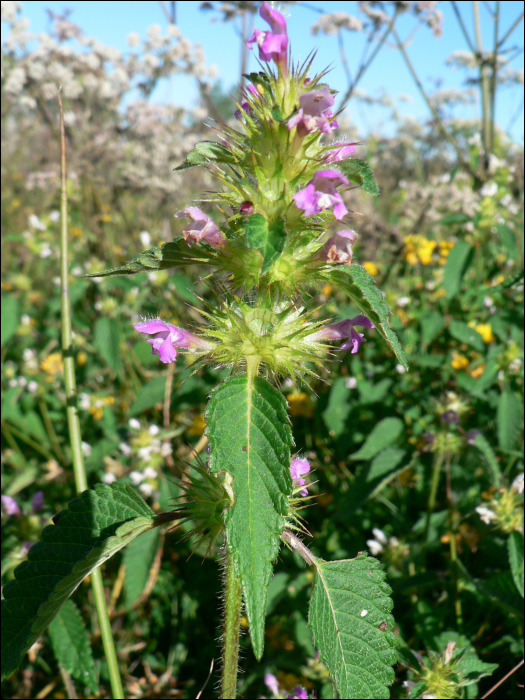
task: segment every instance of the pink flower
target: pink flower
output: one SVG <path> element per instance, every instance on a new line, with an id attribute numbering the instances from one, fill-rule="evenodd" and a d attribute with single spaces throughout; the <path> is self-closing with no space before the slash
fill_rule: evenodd
<path id="1" fill-rule="evenodd" d="M 330 340 L 349 339 L 340 346 L 339 351 L 350 350 L 352 354 L 356 354 L 362 342 L 367 342 L 363 335 L 354 330 L 354 326 L 359 326 L 371 328 L 375 328 L 374 324 L 364 315 L 357 316 L 328 326 L 308 336 L 308 340 Z"/>
<path id="2" fill-rule="evenodd" d="M 244 100 L 241 105 L 241 109 L 237 110 L 234 115 L 237 120 L 239 120 L 241 116 L 242 111 L 247 113 L 252 111 L 250 105 L 248 101 Z M 252 83 L 247 86 L 247 91 L 256 97 L 261 97 L 257 89 Z"/>
<path id="3" fill-rule="evenodd" d="M 340 194 L 336 191 L 335 187 L 340 184 L 349 185 L 347 178 L 338 172 L 333 170 L 324 170 L 316 173 L 306 188 L 294 195 L 295 205 L 304 211 L 305 216 L 309 217 L 333 206 L 333 212 L 335 217 L 340 221 L 348 212 L 343 202 Z"/>
<path id="4" fill-rule="evenodd" d="M 212 219 L 199 209 L 195 207 L 188 207 L 174 215 L 177 218 L 184 217 L 191 218 L 193 222 L 183 231 L 183 235 L 190 248 L 192 243 L 198 243 L 202 241 L 215 248 L 225 245 L 226 239 Z"/>
<path id="5" fill-rule="evenodd" d="M 342 263 L 347 265 L 351 265 L 353 254 L 352 246 L 357 239 L 358 235 L 354 230 L 343 230 L 337 232 L 326 242 L 324 246 L 319 252 L 317 256 L 329 263 Z"/>
<path id="6" fill-rule="evenodd" d="M 297 126 L 297 133 L 301 138 L 312 132 L 317 130 L 323 133 L 329 133 L 339 126 L 335 120 L 331 121 L 332 113 L 329 108 L 334 105 L 334 99 L 327 87 L 324 88 L 307 93 L 301 96 L 299 100 L 301 107 L 297 113 L 288 121 L 287 126 L 289 130 Z"/>
<path id="7" fill-rule="evenodd" d="M 252 36 L 247 43 L 249 49 L 253 49 L 252 43 L 256 43 L 259 49 L 259 60 L 269 62 L 273 59 L 278 66 L 286 71 L 287 67 L 287 53 L 289 40 L 287 34 L 286 22 L 283 16 L 274 9 L 269 6 L 267 2 L 263 2 L 260 11 L 260 16 L 271 26 L 271 31 L 264 32 L 255 28 Z"/>
<path id="8" fill-rule="evenodd" d="M 177 355 L 176 348 L 208 350 L 213 346 L 210 343 L 187 331 L 165 322 L 159 319 L 145 322 L 133 325 L 138 332 L 156 336 L 146 341 L 152 345 L 152 355 L 159 355 L 162 363 L 168 364 L 175 361 Z"/>
<path id="9" fill-rule="evenodd" d="M 2 495 L 1 498 L 2 508 L 4 512 L 7 516 L 20 516 L 21 512 L 20 508 L 16 502 L 12 497 L 6 495 Z"/>
<path id="10" fill-rule="evenodd" d="M 289 700 L 308 700 L 308 696 L 306 691 L 305 689 L 294 686 L 293 691 L 297 694 L 288 696 Z"/>
<path id="11" fill-rule="evenodd" d="M 304 459 L 295 459 L 291 461 L 290 468 L 290 473 L 292 477 L 295 487 L 302 486 L 306 483 L 305 479 L 300 478 L 310 472 L 310 466 L 308 460 Z M 304 489 L 299 492 L 302 497 L 306 497 L 308 493 L 307 489 Z"/>
<path id="12" fill-rule="evenodd" d="M 266 685 L 275 698 L 279 696 L 279 686 L 278 681 L 275 675 L 268 673 L 264 677 L 264 681 Z"/>
<path id="13" fill-rule="evenodd" d="M 325 162 L 332 163 L 344 160 L 348 158 L 351 154 L 355 153 L 355 142 L 351 142 L 347 143 L 341 144 L 337 149 L 331 149 L 325 157 Z"/>

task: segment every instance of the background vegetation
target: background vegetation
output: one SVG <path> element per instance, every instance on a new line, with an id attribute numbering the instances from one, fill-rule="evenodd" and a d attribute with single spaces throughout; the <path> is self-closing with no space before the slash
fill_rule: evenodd
<path id="1" fill-rule="evenodd" d="M 523 658 L 523 149 L 494 123 L 492 106 L 499 89 L 524 79 L 508 66 L 504 43 L 494 52 L 456 51 L 455 62 L 471 69 L 464 93 L 448 90 L 427 96 L 431 119 L 423 123 L 397 117 L 394 105 L 382 98 L 391 113 L 392 136 L 371 135 L 358 149 L 358 156 L 369 160 L 383 193 L 376 200 L 352 190 L 346 199 L 359 235 L 354 258 L 376 277 L 394 311 L 392 323 L 410 357 L 411 371 L 407 374 L 373 332 L 357 356 L 343 355 L 322 379 L 305 387 L 286 386 L 297 449 L 315 468 L 314 500 L 305 515 L 317 555 L 347 559 L 367 548 L 384 563 L 393 590 L 401 656 L 392 697 L 420 697 L 421 665 L 436 669 L 450 640 L 486 664 L 487 678 L 461 689 L 452 677 L 449 697 L 479 697 Z M 156 315 L 183 327 L 201 323 L 192 291 L 207 299 L 208 287 L 195 267 L 183 272 L 157 271 L 123 278 L 82 278 L 86 274 L 117 266 L 182 231 L 183 224 L 172 215 L 209 186 L 206 171 L 171 172 L 197 141 L 213 138 L 208 116 L 235 124 L 232 104 L 206 65 L 202 49 L 181 36 L 175 24 L 151 27 L 145 42 L 132 35 L 127 56 L 86 36 L 66 16 L 54 16 L 52 33 L 31 38 L 17 2 L 2 3 L 2 19 L 11 27 L 2 44 L 2 582 L 8 580 L 46 524 L 75 496 L 65 414 L 60 338 L 59 257 L 59 157 L 56 85 L 62 84 L 68 137 L 71 277 L 75 355 L 85 457 L 91 484 L 121 480 L 135 485 L 154 509 L 169 509 L 178 492 L 172 482 L 205 447 L 203 413 L 209 391 L 227 371 L 203 371 L 191 377 L 183 359 L 163 370 L 131 326 L 142 316 Z M 218 552 L 192 554 L 192 541 L 157 529 L 141 537 L 106 565 L 103 572 L 121 667 L 128 697 L 196 697 L 217 654 L 216 637 L 221 615 Z M 269 696 L 263 674 L 275 673 L 284 692 L 302 684 L 313 697 L 333 697 L 325 668 L 317 659 L 306 624 L 307 596 L 312 577 L 286 548 L 278 561 L 268 600 L 265 657 L 256 665 L 247 639 L 240 696 Z M 1 693 L 6 697 L 63 697 L 108 695 L 107 675 L 90 587 L 85 582 Z M 424 31 L 440 32 L 439 3 L 361 3 L 361 17 L 322 15 L 315 31 L 341 36 L 344 31 L 364 31 L 379 52 L 392 19 L 407 11 Z M 147 101 L 159 81 L 180 71 L 196 78 L 203 102 L 190 111 Z M 204 4 L 244 28 L 258 3 Z M 334 317 L 346 317 L 356 311 L 327 285 L 318 299 Z M 465 121 L 454 117 L 454 105 L 472 98 L 472 88 L 480 91 L 480 119 Z M 340 118 L 340 138 L 360 140 L 349 109 Z M 520 697 L 520 670 L 498 689 L 498 697 Z M 343 101 L 373 99 L 356 92 L 357 79 L 349 82 Z M 213 694 L 214 675 L 204 693 Z"/>

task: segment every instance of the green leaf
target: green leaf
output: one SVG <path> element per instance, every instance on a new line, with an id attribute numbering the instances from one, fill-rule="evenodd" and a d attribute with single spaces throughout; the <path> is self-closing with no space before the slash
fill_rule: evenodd
<path id="1" fill-rule="evenodd" d="M 369 404 L 378 402 L 383 400 L 387 394 L 393 382 L 391 378 L 385 378 L 374 384 L 374 383 L 364 379 L 360 379 L 357 385 L 360 395 L 361 404 Z"/>
<path id="2" fill-rule="evenodd" d="M 120 351 L 120 334 L 118 324 L 116 320 L 105 317 L 100 317 L 96 323 L 94 331 L 94 344 L 99 353 L 106 362 L 111 368 L 115 374 L 119 374 L 121 370 Z"/>
<path id="3" fill-rule="evenodd" d="M 501 240 L 510 260 L 516 260 L 520 255 L 516 234 L 507 224 L 497 224 L 496 228 L 501 238 Z"/>
<path id="4" fill-rule="evenodd" d="M 497 421 L 499 445 L 502 450 L 512 450 L 516 444 L 522 428 L 522 414 L 523 410 L 521 402 L 507 385 L 504 391 L 500 396 L 497 409 Z"/>
<path id="5" fill-rule="evenodd" d="M 344 432 L 346 420 L 350 412 L 351 408 L 347 401 L 349 392 L 346 386 L 344 376 L 336 379 L 331 389 L 328 404 L 322 415 L 327 428 L 332 436 L 337 438 Z"/>
<path id="6" fill-rule="evenodd" d="M 151 567 L 158 549 L 160 538 L 160 532 L 159 528 L 154 528 L 144 533 L 141 537 L 134 540 L 125 550 L 123 557 L 123 562 L 126 568 L 125 587 L 125 605 L 128 610 L 132 605 L 140 596 L 143 592 L 148 581 Z"/>
<path id="7" fill-rule="evenodd" d="M 321 275 L 327 282 L 342 289 L 352 300 L 362 312 L 366 316 L 371 320 L 396 356 L 401 365 L 408 371 L 407 358 L 394 331 L 390 329 L 388 321 L 390 310 L 383 298 L 383 294 L 375 285 L 373 277 L 369 275 L 363 267 L 357 265 L 341 266 L 326 268 Z"/>
<path id="8" fill-rule="evenodd" d="M 473 255 L 473 247 L 465 241 L 461 240 L 454 245 L 447 258 L 444 271 L 444 280 L 443 284 L 446 294 L 446 299 L 452 299 L 460 290 L 463 277 L 471 262 Z"/>
<path id="9" fill-rule="evenodd" d="M 213 391 L 206 411 L 207 427 L 206 431 L 210 441 L 210 472 L 228 471 L 232 476 L 236 504 L 225 512 L 225 519 L 228 548 L 232 555 L 237 574 L 241 580 L 254 655 L 260 660 L 264 646 L 264 627 L 267 590 L 272 576 L 273 563 L 279 553 L 279 537 L 284 527 L 288 506 L 287 496 L 292 493 L 293 485 L 289 470 L 292 439 L 286 400 L 282 394 L 261 377 L 250 382 L 247 376 L 236 376 L 228 379 Z"/>
<path id="10" fill-rule="evenodd" d="M 349 180 L 360 186 L 367 192 L 375 196 L 379 195 L 380 191 L 374 178 L 370 167 L 366 161 L 355 159 L 351 159 L 338 162 L 337 166 Z"/>
<path id="11" fill-rule="evenodd" d="M 457 673 L 459 677 L 459 687 L 465 687 L 478 682 L 482 677 L 489 676 L 498 668 L 498 664 L 487 663 L 474 656 L 468 656 L 459 661 L 456 667 Z"/>
<path id="12" fill-rule="evenodd" d="M 391 666 L 397 662 L 396 637 L 393 632 L 394 620 L 390 614 L 393 604 L 390 594 L 391 589 L 385 582 L 385 573 L 381 570 L 380 562 L 361 552 L 355 559 L 329 562 L 317 559 L 315 563 L 316 574 L 309 612 L 309 625 L 313 634 L 314 644 L 327 668 L 341 698 L 389 698 L 388 686 L 394 681 L 394 672 Z"/>
<path id="13" fill-rule="evenodd" d="M 522 533 L 514 530 L 509 536 L 508 545 L 509 560 L 512 576 L 516 585 L 516 586 L 522 597 L 524 596 L 524 537 Z"/>
<path id="14" fill-rule="evenodd" d="M 441 219 L 436 222 L 436 224 L 452 225 L 459 224 L 463 224 L 467 222 L 471 221 L 471 217 L 465 213 L 459 212 L 455 212 L 457 213 L 452 213 L 447 215 Z"/>
<path id="15" fill-rule="evenodd" d="M 355 453 L 350 458 L 355 461 L 360 460 L 368 460 L 372 458 L 386 447 L 396 441 L 403 431 L 404 427 L 403 422 L 398 418 L 394 417 L 390 417 L 384 419 L 377 424 L 367 438 L 363 446 Z"/>
<path id="16" fill-rule="evenodd" d="M 145 251 L 141 255 L 122 266 L 104 271 L 89 273 L 83 277 L 89 278 L 94 277 L 104 277 L 129 275 L 186 266 L 198 263 L 205 264 L 212 262 L 213 258 L 204 247 L 195 246 L 190 249 L 184 240 L 179 239 L 166 243 L 160 247 L 154 247 Z"/>
<path id="17" fill-rule="evenodd" d="M 245 224 L 244 230 L 246 245 L 251 249 L 255 249 L 260 251 L 263 257 L 263 261 L 262 274 L 266 273 L 270 268 L 273 263 L 280 255 L 283 249 L 286 238 L 286 234 L 284 228 L 284 223 L 281 218 L 269 224 L 261 214 L 254 214 L 248 218 Z"/>
<path id="18" fill-rule="evenodd" d="M 2 296 L 1 307 L 1 336 L 0 343 L 1 349 L 12 338 L 15 333 L 19 323 L 19 303 L 17 298 L 13 296 Z"/>
<path id="19" fill-rule="evenodd" d="M 98 692 L 98 685 L 90 642 L 85 626 L 80 613 L 74 602 L 68 598 L 49 626 L 49 635 L 54 654 L 61 667 L 75 679 L 81 682 L 83 686 L 88 686 L 94 694 Z"/>
<path id="20" fill-rule="evenodd" d="M 237 164 L 239 162 L 230 149 L 221 143 L 210 141 L 205 141 L 196 144 L 193 150 L 189 152 L 184 162 L 173 170 L 179 171 L 194 167 L 198 165 L 205 165 L 209 163 Z"/>
<path id="21" fill-rule="evenodd" d="M 474 439 L 473 444 L 482 454 L 491 474 L 494 487 L 499 487 L 501 483 L 501 470 L 495 454 L 491 446 L 483 434 L 479 433 Z"/>
<path id="22" fill-rule="evenodd" d="M 428 345 L 431 343 L 441 334 L 445 327 L 445 322 L 442 314 L 434 311 L 429 312 L 424 314 L 421 320 L 422 336 L 423 345 Z"/>
<path id="23" fill-rule="evenodd" d="M 165 392 L 166 382 L 166 376 L 157 376 L 150 382 L 142 386 L 139 391 L 136 398 L 129 411 L 129 417 L 135 416 L 163 401 Z"/>
<path id="24" fill-rule="evenodd" d="M 2 652 L 2 679 L 12 674 L 18 667 L 22 657 L 48 626 L 65 602 L 87 575 L 140 534 L 150 529 L 154 522 L 154 513 L 129 485 L 115 483 L 111 487 L 100 483 L 92 490 L 86 490 L 77 498 L 69 502 L 68 509 L 56 516 L 56 524 L 46 527 L 42 532 L 42 541 L 34 545 L 29 551 L 28 560 L 19 565 L 14 572 L 15 579 L 7 582 L 3 588 L 1 644 Z"/>
<path id="25" fill-rule="evenodd" d="M 407 452 L 398 448 L 389 447 L 378 454 L 373 460 L 367 473 L 366 480 L 368 482 L 374 481 L 379 478 L 394 471 L 404 458 Z"/>
<path id="26" fill-rule="evenodd" d="M 484 352 L 485 346 L 482 337 L 474 328 L 469 327 L 466 323 L 458 321 L 452 321 L 449 327 L 449 331 L 453 338 L 454 338 L 460 342 L 465 343 L 469 345 L 479 352 Z"/>

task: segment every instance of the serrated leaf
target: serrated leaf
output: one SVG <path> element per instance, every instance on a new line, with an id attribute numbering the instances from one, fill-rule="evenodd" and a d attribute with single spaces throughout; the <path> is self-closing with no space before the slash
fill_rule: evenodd
<path id="1" fill-rule="evenodd" d="M 364 553 L 360 553 L 355 559 L 330 562 L 315 560 L 316 576 L 309 611 L 309 626 L 313 634 L 314 644 L 327 668 L 341 698 L 389 698 L 388 686 L 394 681 L 394 672 L 391 666 L 397 662 L 396 637 L 393 632 L 394 620 L 390 613 L 393 606 L 390 587 L 385 582 L 385 576 L 378 561 Z"/>
<path id="2" fill-rule="evenodd" d="M 446 294 L 446 300 L 451 299 L 459 292 L 464 275 L 470 264 L 473 254 L 473 246 L 465 241 L 459 240 L 451 250 L 447 258 L 444 271 L 444 280 L 443 284 Z"/>
<path id="3" fill-rule="evenodd" d="M 90 641 L 80 613 L 75 604 L 69 598 L 64 604 L 49 626 L 49 635 L 54 654 L 58 662 L 72 677 L 91 689 L 92 693 L 97 693 L 98 687 Z"/>
<path id="4" fill-rule="evenodd" d="M 261 658 L 264 647 L 264 629 L 267 589 L 272 576 L 273 563 L 279 553 L 279 537 L 283 530 L 288 509 L 287 496 L 291 493 L 293 486 L 289 468 L 292 439 L 286 400 L 282 394 L 261 377 L 250 382 L 247 376 L 236 376 L 228 379 L 212 392 L 205 416 L 208 422 L 206 431 L 210 441 L 210 468 L 212 472 L 227 471 L 233 476 L 234 506 L 225 512 L 225 520 L 228 548 L 232 555 L 237 574 L 241 580 L 252 645 L 257 659 Z"/>
<path id="5" fill-rule="evenodd" d="M 523 409 L 522 404 L 510 387 L 506 386 L 498 401 L 497 414 L 498 439 L 500 448 L 504 450 L 512 450 L 515 446 L 522 428 L 522 417 Z"/>
<path id="6" fill-rule="evenodd" d="M 396 356 L 401 365 L 408 371 L 407 358 L 394 331 L 389 326 L 389 320 L 390 309 L 384 300 L 381 292 L 375 285 L 373 277 L 367 273 L 363 267 L 357 265 L 343 266 L 327 268 L 322 272 L 322 277 L 331 284 L 343 290 L 366 316 L 371 320 Z"/>
<path id="7" fill-rule="evenodd" d="M 509 560 L 512 576 L 516 585 L 516 586 L 522 597 L 524 596 L 524 537 L 522 533 L 514 530 L 509 536 L 508 545 Z"/>
<path id="8" fill-rule="evenodd" d="M 125 586 L 125 608 L 130 609 L 132 605 L 140 596 L 143 592 L 145 588 L 149 578 L 150 569 L 153 563 L 159 545 L 160 537 L 160 531 L 157 527 L 144 533 L 141 537 L 134 540 L 125 550 L 123 557 L 123 563 L 126 567 Z"/>
<path id="9" fill-rule="evenodd" d="M 379 195 L 380 191 L 374 178 L 370 167 L 366 161 L 355 159 L 346 160 L 337 162 L 337 166 L 348 179 L 361 187 L 367 192 L 375 196 Z"/>
<path id="10" fill-rule="evenodd" d="M 68 510 L 62 511 L 55 524 L 44 528 L 41 541 L 31 547 L 27 559 L 14 570 L 15 579 L 6 583 L 3 589 L 1 643 L 2 653 L 2 679 L 12 674 L 18 667 L 22 657 L 55 617 L 64 603 L 89 573 L 107 560 L 137 536 L 151 528 L 154 521 L 154 513 L 129 485 L 115 483 L 111 487 L 100 483 L 92 490 L 84 491 L 81 496 L 69 502 Z"/>
<path id="11" fill-rule="evenodd" d="M 474 656 L 470 656 L 460 660 L 457 666 L 457 672 L 460 677 L 459 687 L 465 687 L 478 682 L 482 677 L 489 676 L 498 668 L 498 664 L 493 664 L 484 662 Z"/>
<path id="12" fill-rule="evenodd" d="M 453 338 L 472 347 L 479 352 L 484 352 L 485 346 L 481 335 L 473 328 L 469 327 L 466 323 L 458 321 L 452 321 L 449 327 L 449 331 Z"/>
<path id="13" fill-rule="evenodd" d="M 349 391 L 346 387 L 344 376 L 335 380 L 331 389 L 328 404 L 322 415 L 327 428 L 332 436 L 337 438 L 344 432 L 346 420 L 350 412 L 351 408 L 347 401 L 349 395 Z"/>
<path id="14" fill-rule="evenodd" d="M 90 273 L 84 276 L 85 278 L 131 275 L 146 272 L 169 269 L 200 263 L 204 264 L 212 262 L 212 257 L 205 249 L 195 246 L 190 249 L 186 242 L 180 238 L 164 244 L 160 247 L 154 247 L 143 252 L 136 258 L 126 263 L 122 266 L 104 271 Z"/>
<path id="15" fill-rule="evenodd" d="M 3 348 L 6 343 L 11 339 L 15 333 L 19 323 L 19 303 L 17 298 L 12 296 L 2 295 L 1 306 L 1 338 L 0 347 Z"/>
<path id="16" fill-rule="evenodd" d="M 95 324 L 94 335 L 94 344 L 99 353 L 106 362 L 111 368 L 115 374 L 119 374 L 121 370 L 120 351 L 120 334 L 117 322 L 113 319 L 105 317 L 100 317 Z"/>
<path id="17" fill-rule="evenodd" d="M 209 163 L 235 164 L 239 162 L 228 147 L 220 143 L 211 141 L 205 141 L 196 144 L 193 150 L 189 152 L 184 163 L 174 169 L 177 171 L 183 170 L 200 165 L 205 165 Z"/>
<path id="18" fill-rule="evenodd" d="M 353 460 L 367 460 L 372 458 L 386 447 L 392 444 L 401 434 L 404 428 L 403 423 L 399 418 L 394 417 L 390 417 L 382 420 L 375 426 L 360 449 L 350 457 Z"/>
<path id="19" fill-rule="evenodd" d="M 284 247 L 286 235 L 282 218 L 270 223 L 260 214 L 254 214 L 247 219 L 245 223 L 244 230 L 246 245 L 251 249 L 259 250 L 263 258 L 262 274 L 265 274 L 280 255 Z"/>

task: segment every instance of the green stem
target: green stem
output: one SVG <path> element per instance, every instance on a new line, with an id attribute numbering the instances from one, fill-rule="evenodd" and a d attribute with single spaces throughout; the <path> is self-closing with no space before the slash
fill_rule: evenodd
<path id="1" fill-rule="evenodd" d="M 69 286 L 69 269 L 68 246 L 66 153 L 65 130 L 60 90 L 58 96 L 60 115 L 61 157 L 61 233 L 60 242 L 61 258 L 60 262 L 61 286 L 62 352 L 63 356 L 67 409 L 67 416 L 76 488 L 79 494 L 88 488 L 81 444 L 82 443 L 77 403 L 76 383 L 74 365 L 72 339 L 71 308 Z M 101 635 L 109 673 L 112 695 L 116 699 L 123 698 L 124 695 L 105 597 L 101 572 L 98 567 L 91 574 L 92 587 L 101 631 Z"/>
<path id="2" fill-rule="evenodd" d="M 430 492 L 427 507 L 427 515 L 425 528 L 424 545 L 427 546 L 431 517 L 435 507 L 440 476 L 441 468 L 443 461 L 443 454 L 438 454 L 434 462 L 432 471 Z"/>
<path id="3" fill-rule="evenodd" d="M 221 699 L 236 699 L 239 648 L 240 623 L 242 600 L 241 583 L 235 572 L 232 555 L 228 552 L 226 559 L 225 602 L 225 614 L 223 640 L 222 662 Z"/>
<path id="4" fill-rule="evenodd" d="M 67 462 L 61 448 L 59 441 L 55 432 L 53 426 L 44 398 L 39 398 L 38 402 L 49 438 L 52 446 L 58 459 L 63 465 Z"/>
<path id="5" fill-rule="evenodd" d="M 491 134 L 489 96 L 489 80 L 487 72 L 487 67 L 483 61 L 483 54 L 481 30 L 479 11 L 479 2 L 474 0 L 473 5 L 474 24 L 478 57 L 480 63 L 481 83 L 482 109 L 483 143 L 485 152 L 484 156 L 485 172 L 488 170 L 489 158 L 491 151 L 490 135 Z"/>

